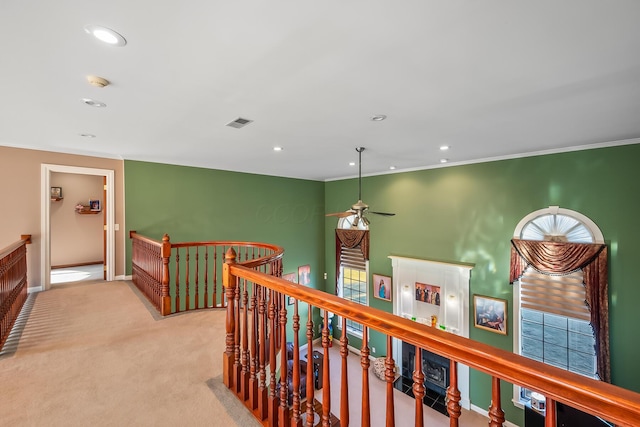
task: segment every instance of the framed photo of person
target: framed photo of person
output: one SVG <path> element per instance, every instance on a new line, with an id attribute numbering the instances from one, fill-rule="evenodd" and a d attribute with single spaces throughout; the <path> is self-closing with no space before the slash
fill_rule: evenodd
<path id="1" fill-rule="evenodd" d="M 489 297 L 486 296 L 474 295 L 473 303 L 474 311 L 474 326 L 478 328 L 488 330 L 492 332 L 507 335 L 507 302 L 506 300 Z"/>
<path id="2" fill-rule="evenodd" d="M 100 200 L 89 200 L 90 211 L 98 212 L 101 211 L 101 207 Z"/>
<path id="3" fill-rule="evenodd" d="M 298 283 L 302 285 L 308 286 L 311 282 L 310 269 L 310 265 L 305 265 L 303 266 L 299 266 L 298 269 Z"/>
<path id="4" fill-rule="evenodd" d="M 440 286 L 432 285 L 423 283 L 415 282 L 415 299 L 418 301 L 439 306 L 441 305 L 441 290 Z"/>
<path id="5" fill-rule="evenodd" d="M 51 187 L 51 198 L 54 199 L 58 200 L 62 198 L 62 188 L 60 187 Z"/>
<path id="6" fill-rule="evenodd" d="M 390 276 L 386 276 L 377 274 L 373 274 L 373 283 L 374 297 L 387 301 L 392 301 L 392 279 Z"/>

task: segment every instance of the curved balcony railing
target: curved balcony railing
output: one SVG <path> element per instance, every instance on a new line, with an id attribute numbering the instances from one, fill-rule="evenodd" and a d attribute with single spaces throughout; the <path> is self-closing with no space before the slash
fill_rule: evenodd
<path id="1" fill-rule="evenodd" d="M 166 233 L 160 242 L 132 231 L 129 236 L 132 240 L 132 281 L 163 316 L 178 312 L 211 308 L 221 308 L 226 306 L 226 300 L 222 287 L 222 268 L 225 254 L 231 247 L 238 255 L 238 263 L 269 275 L 282 276 L 282 258 L 284 249 L 275 245 L 252 242 L 224 241 L 206 241 L 173 243 Z"/>

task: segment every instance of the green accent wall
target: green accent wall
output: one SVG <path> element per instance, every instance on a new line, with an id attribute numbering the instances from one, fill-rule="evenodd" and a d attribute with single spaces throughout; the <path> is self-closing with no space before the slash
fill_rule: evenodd
<path id="1" fill-rule="evenodd" d="M 325 265 L 322 239 L 324 230 L 324 183 L 320 182 L 173 165 L 134 161 L 125 161 L 125 195 L 127 235 L 129 230 L 135 230 L 141 234 L 159 240 L 166 232 L 174 242 L 217 240 L 230 240 L 264 242 L 285 247 L 284 273 L 297 272 L 298 265 L 311 265 L 311 287 L 324 287 L 324 280 L 320 281 Z M 131 275 L 131 243 L 127 243 L 126 273 Z"/>
<path id="2" fill-rule="evenodd" d="M 470 300 L 477 294 L 506 299 L 509 307 L 508 335 L 504 336 L 470 327 L 470 338 L 507 350 L 513 349 L 513 296 L 509 278 L 510 240 L 519 221 L 533 211 L 551 206 L 558 206 L 580 212 L 594 221 L 602 231 L 609 247 L 610 330 L 612 379 L 614 384 L 640 392 L 640 375 L 634 343 L 636 339 L 635 325 L 640 323 L 640 287 L 636 282 L 638 260 L 640 256 L 639 198 L 640 170 L 637 164 L 640 157 L 640 144 L 622 146 L 426 170 L 363 178 L 363 201 L 369 204 L 371 210 L 395 212 L 396 217 L 368 216 L 371 222 L 370 272 L 391 275 L 392 269 L 388 254 L 435 260 L 476 264 L 471 273 Z M 328 212 L 347 210 L 357 199 L 357 179 L 326 182 L 325 205 Z M 487 409 L 490 402 L 490 377 L 472 370 L 470 378 L 472 404 Z M 334 218 L 325 220 L 325 254 L 328 274 L 327 291 L 333 290 L 335 279 Z M 512 389 L 511 384 L 502 383 L 502 405 L 509 420 L 522 426 L 522 412 L 511 405 Z M 384 336 L 374 333 L 372 341 L 380 356 L 386 354 Z M 371 306 L 391 311 L 393 304 L 370 297 Z M 356 340 L 352 340 L 357 348 L 361 344 Z"/>
<path id="3" fill-rule="evenodd" d="M 390 255 L 475 264 L 471 274 L 470 299 L 477 294 L 507 299 L 509 308 L 508 335 L 504 336 L 470 327 L 470 338 L 512 351 L 513 329 L 512 286 L 508 283 L 509 273 L 510 240 L 519 221 L 533 211 L 554 205 L 580 212 L 594 221 L 601 229 L 609 246 L 610 327 L 612 378 L 614 384 L 640 393 L 640 370 L 635 360 L 635 324 L 640 323 L 640 287 L 635 282 L 637 261 L 640 257 L 638 217 L 640 212 L 640 200 L 637 196 L 640 184 L 640 144 L 622 146 L 385 175 L 363 178 L 363 199 L 373 210 L 395 212 L 395 217 L 369 215 L 371 234 L 370 273 L 392 274 Z M 335 217 L 325 217 L 323 213 L 347 210 L 357 199 L 358 179 L 320 182 L 125 160 L 126 228 L 159 240 L 167 232 L 173 241 L 210 240 L 247 240 L 274 243 L 285 247 L 284 273 L 295 272 L 300 265 L 311 264 L 313 286 L 333 293 L 335 284 Z M 490 401 L 490 377 L 472 370 L 470 380 L 472 405 L 487 409 Z M 508 420 L 519 425 L 523 423 L 523 413 L 511 404 L 512 392 L 510 384 L 502 383 L 502 405 Z M 385 337 L 378 333 L 370 337 L 380 356 L 385 354 Z M 391 311 L 391 303 L 370 297 L 371 306 Z M 127 273 L 131 272 L 131 247 L 127 244 Z M 353 347 L 360 348 L 358 340 L 351 340 Z"/>

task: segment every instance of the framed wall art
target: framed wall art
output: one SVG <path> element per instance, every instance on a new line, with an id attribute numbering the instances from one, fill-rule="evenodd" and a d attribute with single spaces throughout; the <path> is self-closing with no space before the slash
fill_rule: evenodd
<path id="1" fill-rule="evenodd" d="M 439 306 L 440 306 L 441 302 L 441 290 L 440 286 L 433 285 L 416 282 L 415 285 L 415 299 L 418 301 Z"/>
<path id="2" fill-rule="evenodd" d="M 374 297 L 387 301 L 391 301 L 392 289 L 392 279 L 390 276 L 386 276 L 377 274 L 373 274 L 373 283 Z"/>
<path id="3" fill-rule="evenodd" d="M 303 266 L 299 266 L 298 269 L 298 283 L 306 286 L 310 285 L 311 280 L 310 275 L 310 265 L 305 265 Z"/>
<path id="4" fill-rule="evenodd" d="M 474 295 L 473 303 L 474 311 L 474 326 L 481 329 L 485 329 L 500 334 L 507 335 L 507 302 L 506 300 L 489 297 L 486 296 Z"/>

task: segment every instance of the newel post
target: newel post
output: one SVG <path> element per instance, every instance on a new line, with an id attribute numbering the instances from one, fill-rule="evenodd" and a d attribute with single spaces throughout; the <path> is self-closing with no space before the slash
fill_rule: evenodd
<path id="1" fill-rule="evenodd" d="M 171 246 L 169 234 L 163 234 L 161 251 L 162 263 L 162 270 L 161 293 L 161 315 L 164 316 L 171 314 L 171 299 L 169 293 L 169 265 L 171 253 Z"/>
<path id="2" fill-rule="evenodd" d="M 226 347 L 223 356 L 223 382 L 229 388 L 234 387 L 234 375 L 235 341 L 235 293 L 237 285 L 236 277 L 231 274 L 230 270 L 230 266 L 236 262 L 236 253 L 233 248 L 229 248 L 225 254 L 225 262 L 223 266 L 223 285 L 226 290 L 227 307 L 226 326 Z"/>

